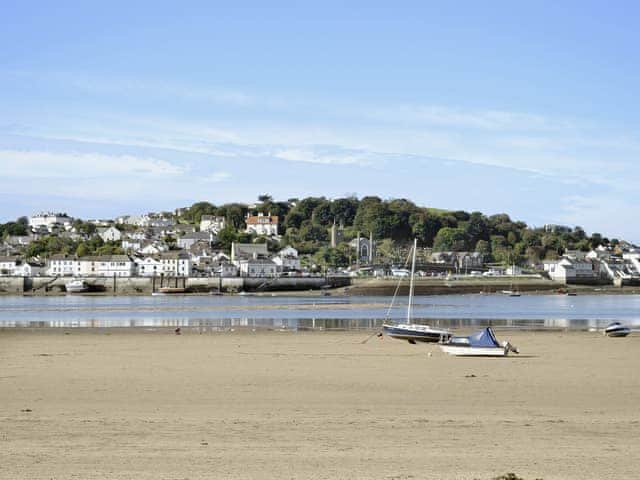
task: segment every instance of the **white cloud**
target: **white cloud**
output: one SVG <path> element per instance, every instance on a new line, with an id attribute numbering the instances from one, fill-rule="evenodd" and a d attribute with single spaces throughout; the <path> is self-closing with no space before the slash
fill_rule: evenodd
<path id="1" fill-rule="evenodd" d="M 286 161 L 312 163 L 330 165 L 345 165 L 372 166 L 376 164 L 373 154 L 363 151 L 348 150 L 342 151 L 338 146 L 332 151 L 319 151 L 307 148 L 292 148 L 279 150 L 274 153 L 275 157 Z"/>
<path id="2" fill-rule="evenodd" d="M 44 178 L 87 178 L 107 176 L 124 176 L 129 175 L 155 177 L 166 177 L 186 174 L 185 167 L 172 164 L 166 161 L 147 157 L 138 157 L 130 155 L 109 155 L 98 153 L 81 153 L 75 152 L 63 153 L 57 152 L 10 150 L 0 150 L 0 164 L 5 178 Z"/>

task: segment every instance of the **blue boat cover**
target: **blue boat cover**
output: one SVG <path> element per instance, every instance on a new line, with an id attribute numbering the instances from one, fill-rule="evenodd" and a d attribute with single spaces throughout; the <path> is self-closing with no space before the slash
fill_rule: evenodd
<path id="1" fill-rule="evenodd" d="M 491 328 L 488 327 L 471 335 L 467 337 L 453 337 L 451 341 L 455 343 L 463 338 L 467 340 L 469 346 L 474 347 L 501 347 L 494 334 Z M 467 343 L 466 341 L 463 343 Z"/>

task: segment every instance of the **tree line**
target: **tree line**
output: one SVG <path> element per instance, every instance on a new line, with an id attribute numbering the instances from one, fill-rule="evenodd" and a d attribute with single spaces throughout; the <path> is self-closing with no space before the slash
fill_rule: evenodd
<path id="1" fill-rule="evenodd" d="M 292 198 L 285 201 L 275 201 L 269 194 L 264 194 L 251 206 L 239 203 L 230 203 L 217 206 L 209 202 L 199 202 L 181 210 L 176 220 L 181 223 L 198 225 L 204 214 L 225 217 L 226 227 L 218 233 L 218 248 L 229 250 L 232 242 L 267 242 L 271 251 L 290 245 L 319 264 L 327 266 L 342 266 L 353 262 L 354 251 L 347 244 L 359 234 L 365 237 L 372 235 L 376 242 L 376 262 L 387 263 L 398 261 L 401 252 L 416 238 L 420 247 L 441 251 L 477 251 L 483 255 L 485 262 L 504 263 L 536 263 L 546 259 L 555 259 L 569 249 L 587 251 L 601 244 L 616 246 L 619 240 L 604 237 L 598 233 L 588 234 L 580 227 L 561 232 L 529 227 L 524 222 L 513 220 L 505 213 L 486 215 L 480 212 L 452 211 L 419 206 L 407 199 L 382 199 L 376 196 L 358 198 L 354 196 L 332 199 L 321 197 Z M 95 225 L 77 220 L 74 224 L 76 231 L 85 235 L 85 239 L 76 241 L 56 235 L 45 236 L 30 244 L 24 252 L 27 257 L 65 253 L 81 255 L 122 253 L 120 246 L 110 242 L 105 243 L 95 233 Z M 277 241 L 246 233 L 246 215 L 250 214 L 278 215 L 281 240 Z M 0 224 L 0 237 L 28 234 L 28 221 L 24 216 L 16 221 Z M 333 249 L 330 245 L 330 232 L 333 225 L 340 231 L 340 244 Z"/>

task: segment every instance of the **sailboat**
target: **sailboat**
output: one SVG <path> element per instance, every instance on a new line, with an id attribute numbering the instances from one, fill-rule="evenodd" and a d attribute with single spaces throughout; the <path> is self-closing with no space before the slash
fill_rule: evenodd
<path id="1" fill-rule="evenodd" d="M 427 325 L 412 323 L 412 313 L 414 289 L 414 278 L 416 258 L 417 240 L 414 240 L 412 255 L 412 263 L 410 275 L 410 284 L 407 313 L 406 323 L 387 324 L 383 324 L 383 330 L 389 337 L 402 340 L 406 340 L 412 344 L 419 342 L 439 342 L 448 341 L 451 337 L 451 332 L 443 329 L 434 328 Z M 390 305 L 389 311 L 392 309 Z"/>

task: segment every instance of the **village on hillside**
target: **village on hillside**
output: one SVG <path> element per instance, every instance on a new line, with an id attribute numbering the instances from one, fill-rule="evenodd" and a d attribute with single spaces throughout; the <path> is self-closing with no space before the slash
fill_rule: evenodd
<path id="1" fill-rule="evenodd" d="M 0 237 L 0 276 L 31 277 L 287 277 L 325 275 L 388 277 L 407 277 L 406 257 L 411 236 L 423 236 L 418 255 L 418 275 L 428 277 L 456 276 L 483 277 L 526 274 L 543 276 L 564 284 L 611 284 L 619 286 L 640 284 L 640 248 L 623 240 L 608 240 L 596 234 L 589 238 L 579 227 L 548 225 L 535 230 L 500 216 L 487 217 L 456 212 L 447 220 L 446 213 L 411 210 L 404 238 L 398 239 L 397 231 L 381 232 L 375 210 L 362 211 L 366 197 L 345 213 L 345 205 L 319 198 L 302 208 L 309 199 L 275 203 L 266 195 L 258 203 L 246 205 L 232 213 L 204 214 L 203 203 L 171 212 L 128 215 L 106 220 L 80 220 L 63 213 L 45 212 L 22 218 L 5 228 Z M 570 237 L 579 248 L 564 248 L 557 242 Z M 431 227 L 431 239 L 425 236 Z"/>

